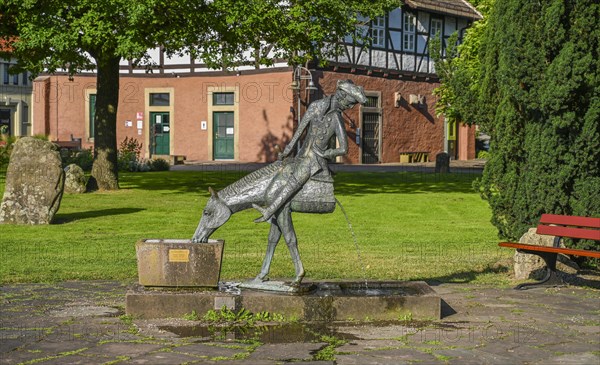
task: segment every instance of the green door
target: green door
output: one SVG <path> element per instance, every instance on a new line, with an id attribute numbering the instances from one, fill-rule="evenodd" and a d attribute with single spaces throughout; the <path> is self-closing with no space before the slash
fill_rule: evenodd
<path id="1" fill-rule="evenodd" d="M 168 112 L 151 112 L 150 117 L 151 129 L 150 127 L 151 137 L 150 135 L 151 143 L 151 155 L 170 155 L 170 116 Z"/>
<path id="2" fill-rule="evenodd" d="M 213 155 L 214 159 L 234 159 L 234 112 L 213 112 Z"/>

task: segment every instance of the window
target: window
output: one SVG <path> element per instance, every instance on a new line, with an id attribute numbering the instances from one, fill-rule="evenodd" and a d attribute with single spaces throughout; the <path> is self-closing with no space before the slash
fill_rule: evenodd
<path id="1" fill-rule="evenodd" d="M 371 34 L 372 42 L 372 46 L 379 47 L 385 47 L 385 17 L 377 17 L 372 21 Z"/>
<path id="2" fill-rule="evenodd" d="M 150 93 L 150 106 L 170 106 L 170 94 L 168 93 Z"/>
<path id="3" fill-rule="evenodd" d="M 7 85 L 8 83 L 9 85 L 9 75 L 8 71 L 9 67 L 9 64 L 5 63 L 3 65 L 2 63 L 3 69 L 3 84 Z"/>
<path id="4" fill-rule="evenodd" d="M 363 106 L 363 107 L 368 108 L 379 108 L 379 96 L 377 95 L 367 95 L 367 101 Z"/>
<path id="5" fill-rule="evenodd" d="M 416 19 L 414 15 L 408 12 L 404 12 L 403 21 L 403 49 L 411 51 L 414 50 L 415 40 L 415 25 Z"/>
<path id="6" fill-rule="evenodd" d="M 13 74 L 13 82 L 12 80 L 13 85 L 18 85 L 19 83 L 19 74 Z"/>
<path id="7" fill-rule="evenodd" d="M 433 18 L 431 19 L 430 36 L 433 37 L 437 36 L 441 38 L 443 34 L 442 29 L 442 20 Z"/>
<path id="8" fill-rule="evenodd" d="M 27 85 L 28 83 L 28 72 L 26 71 L 24 71 L 22 75 L 22 81 L 23 79 L 22 83 L 23 85 Z"/>
<path id="9" fill-rule="evenodd" d="M 230 92 L 217 92 L 213 93 L 213 105 L 234 105 L 234 93 Z"/>
<path id="10" fill-rule="evenodd" d="M 96 94 L 89 94 L 89 124 L 89 136 L 90 138 L 94 138 L 94 134 L 95 130 L 94 126 L 95 116 L 95 114 Z"/>

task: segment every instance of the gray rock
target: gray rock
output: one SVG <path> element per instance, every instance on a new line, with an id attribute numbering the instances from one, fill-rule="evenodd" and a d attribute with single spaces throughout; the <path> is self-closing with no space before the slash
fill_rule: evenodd
<path id="1" fill-rule="evenodd" d="M 545 273 L 544 269 L 545 265 L 544 261 L 539 256 L 516 251 L 514 257 L 514 265 L 515 279 L 520 280 L 525 280 L 530 278 L 537 279 L 541 279 Z M 536 232 L 536 228 L 531 228 L 520 238 L 519 243 L 550 247 L 553 246 L 554 236 L 542 235 L 538 235 Z M 564 272 L 571 274 L 577 273 L 579 267 L 565 255 L 559 254 L 557 264 L 557 269 Z M 564 246 L 561 240 L 560 247 L 564 247 Z"/>
<path id="2" fill-rule="evenodd" d="M 20 139 L 15 143 L 6 175 L 6 183 L 4 195 L 0 207 L 0 223 L 17 224 L 49 224 L 59 208 L 62 197 L 65 177 L 59 152 L 57 146 L 50 142 L 29 137 L 25 137 Z"/>
<path id="3" fill-rule="evenodd" d="M 72 194 L 81 194 L 86 192 L 86 182 L 85 174 L 82 168 L 75 164 L 69 164 L 65 169 L 65 181 L 64 192 Z"/>

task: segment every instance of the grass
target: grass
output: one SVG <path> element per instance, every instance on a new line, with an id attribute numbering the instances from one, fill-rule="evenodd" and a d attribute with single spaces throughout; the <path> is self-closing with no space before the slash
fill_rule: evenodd
<path id="1" fill-rule="evenodd" d="M 360 253 L 360 260 L 345 218 L 340 208 L 328 215 L 293 214 L 301 254 L 308 277 L 314 279 L 338 278 L 362 279 L 365 272 L 368 279 L 461 281 L 492 282 L 496 284 L 506 281 L 505 268 L 497 268 L 496 263 L 504 261 L 512 255 L 511 250 L 498 250 L 496 229 L 490 224 L 490 209 L 470 187 L 477 175 L 410 173 L 338 173 L 335 179 L 336 198 L 343 204 L 356 235 Z M 0 279 L 2 283 L 98 279 L 135 280 L 137 273 L 134 244 L 142 238 L 192 238 L 208 195 L 208 185 L 220 189 L 243 175 L 239 172 L 174 172 L 121 173 L 120 191 L 77 195 L 65 194 L 53 224 L 40 226 L 0 225 Z M 252 277 L 259 272 L 265 250 L 269 224 L 254 224 L 253 219 L 260 215 L 254 209 L 234 214 L 230 221 L 213 234 L 213 238 L 220 238 L 226 241 L 221 279 L 242 279 Z M 282 241 L 275 253 L 270 277 L 292 278 L 294 271 L 286 246 Z M 0 171 L 0 193 L 3 193 L 5 174 Z"/>

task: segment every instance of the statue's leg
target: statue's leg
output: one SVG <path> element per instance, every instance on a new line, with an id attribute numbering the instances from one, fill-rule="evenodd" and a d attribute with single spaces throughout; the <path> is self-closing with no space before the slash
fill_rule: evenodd
<path id="1" fill-rule="evenodd" d="M 273 256 L 276 247 L 280 239 L 282 234 L 280 228 L 276 222 L 272 222 L 268 238 L 268 242 L 267 249 L 260 273 L 256 278 L 257 281 L 268 281 L 268 274 L 270 270 L 270 266 Z"/>
<path id="2" fill-rule="evenodd" d="M 279 224 L 290 253 L 295 269 L 296 276 L 291 285 L 299 286 L 305 274 L 304 268 L 300 258 L 297 242 L 297 238 L 292 221 L 290 204 L 288 203 L 280 212 L 277 218 Z"/>
<path id="3" fill-rule="evenodd" d="M 304 159 L 297 163 L 293 172 L 287 179 L 287 183 L 280 190 L 276 192 L 268 207 L 263 208 L 253 203 L 253 207 L 259 211 L 262 215 L 253 222 L 258 223 L 268 221 L 286 204 L 290 201 L 295 194 L 301 189 L 311 176 L 311 167 L 309 159 Z"/>

